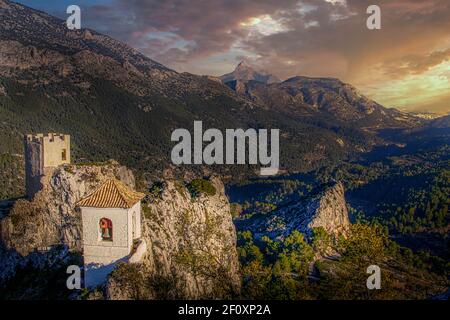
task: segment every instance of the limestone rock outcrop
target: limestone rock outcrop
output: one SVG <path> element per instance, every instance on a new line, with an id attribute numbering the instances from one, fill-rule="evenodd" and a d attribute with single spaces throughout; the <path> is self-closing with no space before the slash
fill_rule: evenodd
<path id="1" fill-rule="evenodd" d="M 146 278 L 145 283 L 152 283 L 149 287 L 141 287 L 140 291 L 144 298 L 185 299 L 206 299 L 229 298 L 240 292 L 240 284 L 239 267 L 236 246 L 236 234 L 231 215 L 229 203 L 224 191 L 224 187 L 221 181 L 213 178 L 211 182 L 216 190 L 216 195 L 201 195 L 193 198 L 181 181 L 166 180 L 163 192 L 155 197 L 150 197 L 150 202 L 143 207 L 144 217 L 143 234 L 148 247 L 146 258 L 141 267 L 141 273 Z M 111 278 L 108 287 L 108 299 L 131 299 L 136 297 L 131 294 L 130 286 L 119 285 Z M 162 293 L 160 287 L 162 283 L 170 284 L 170 288 Z"/>
<path id="2" fill-rule="evenodd" d="M 346 233 L 350 225 L 347 206 L 344 195 L 344 186 L 340 183 L 336 183 L 326 187 L 315 195 L 304 201 L 288 204 L 267 215 L 260 215 L 244 221 L 237 221 L 240 230 L 251 230 L 256 238 L 260 238 L 266 235 L 274 239 L 287 237 L 292 231 L 297 230 L 304 234 L 306 237 L 310 237 L 314 228 L 322 227 L 328 233 L 335 236 Z"/>
<path id="3" fill-rule="evenodd" d="M 309 217 L 309 222 L 304 231 L 305 233 L 314 228 L 321 227 L 330 234 L 340 234 L 345 233 L 350 225 L 347 206 L 344 195 L 344 187 L 342 183 L 338 183 L 327 189 L 319 196 L 310 201 L 307 207 L 307 217 Z"/>

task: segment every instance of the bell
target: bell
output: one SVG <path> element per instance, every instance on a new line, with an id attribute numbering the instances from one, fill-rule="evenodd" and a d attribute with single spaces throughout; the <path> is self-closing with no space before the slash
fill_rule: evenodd
<path id="1" fill-rule="evenodd" d="M 104 230 L 103 228 L 103 238 L 110 238 L 110 233 L 109 228 L 105 228 Z"/>

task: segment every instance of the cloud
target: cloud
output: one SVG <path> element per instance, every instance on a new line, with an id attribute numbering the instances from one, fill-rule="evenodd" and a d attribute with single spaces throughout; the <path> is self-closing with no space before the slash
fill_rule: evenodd
<path id="1" fill-rule="evenodd" d="M 391 61 L 387 61 L 383 63 L 383 68 L 386 74 L 390 75 L 393 77 L 399 77 L 410 74 L 415 74 L 413 75 L 421 74 L 427 71 L 433 67 L 441 64 L 449 60 L 450 60 L 450 49 L 446 49 L 448 50 L 435 51 L 427 55 L 423 55 L 411 54 Z"/>
<path id="2" fill-rule="evenodd" d="M 355 81 L 369 66 L 401 58 L 412 53 L 427 58 L 435 58 L 431 53 L 446 39 L 450 37 L 450 5 L 448 1 L 427 1 L 427 5 L 418 5 L 416 1 L 378 1 L 382 11 L 382 31 L 372 31 L 365 28 L 366 15 L 365 10 L 371 2 L 362 0 L 354 1 L 348 0 L 346 7 L 318 1 L 302 1 L 306 4 L 315 4 L 316 9 L 304 14 L 289 14 L 288 26 L 290 31 L 258 39 L 251 39 L 246 43 L 250 51 L 265 53 L 259 62 L 276 67 L 286 76 L 296 73 L 322 75 L 328 74 Z M 305 21 L 318 21 L 318 27 L 309 28 L 305 27 Z M 284 65 L 284 61 L 296 61 L 297 68 L 293 69 Z M 334 15 L 344 17 L 337 20 L 333 20 Z"/>
<path id="3" fill-rule="evenodd" d="M 382 10 L 382 31 L 370 31 L 365 27 L 366 9 L 374 1 L 368 0 L 326 1 L 322 0 L 183 0 L 115 0 L 109 4 L 93 6 L 86 11 L 86 18 L 91 25 L 138 48 L 153 57 L 164 55 L 164 50 L 177 49 L 187 64 L 193 59 L 204 58 L 225 53 L 238 47 L 260 58 L 258 62 L 277 69 L 285 77 L 300 72 L 323 74 L 327 72 L 342 77 L 349 77 L 367 63 L 374 64 L 382 61 L 400 59 L 412 53 L 427 58 L 443 38 L 449 37 L 450 23 L 450 2 L 446 0 L 381 0 L 377 1 Z M 317 62 L 317 57 L 333 57 L 333 60 Z M 165 34 L 168 40 L 162 41 L 158 34 Z M 180 62 L 180 55 L 174 55 L 175 60 Z M 290 60 L 289 69 L 285 64 Z M 333 65 L 337 61 L 339 68 Z M 437 57 L 429 56 L 431 60 Z"/>
<path id="4" fill-rule="evenodd" d="M 434 66 L 421 74 L 409 74 L 397 79 L 384 79 L 376 84 L 373 88 L 367 89 L 371 94 L 373 98 L 382 102 L 387 106 L 395 106 L 404 109 L 419 111 L 427 111 L 439 113 L 448 113 L 450 110 L 450 79 L 444 75 L 450 70 L 450 61 Z"/>
<path id="5" fill-rule="evenodd" d="M 180 53 L 184 54 L 184 60 L 206 57 L 229 50 L 239 41 L 256 32 L 263 35 L 272 34 L 274 29 L 283 27 L 275 20 L 277 12 L 294 8 L 297 2 L 296 0 L 271 1 L 267 0 L 250 1 L 234 0 L 205 0 L 193 1 L 181 0 L 177 1 L 171 0 L 164 1 L 154 0 L 149 1 L 139 0 L 116 0 L 106 11 L 104 6 L 95 6 L 89 9 L 87 16 L 90 24 L 97 25 L 102 29 L 110 29 L 109 34 L 127 42 L 140 49 L 151 56 L 163 56 L 161 42 L 157 39 L 147 38 L 146 36 L 155 32 L 168 34 L 179 39 L 182 43 L 167 43 L 166 50 L 178 48 Z M 262 20 L 260 26 L 256 23 L 258 19 Z M 189 46 L 183 46 L 186 42 Z"/>
<path id="6" fill-rule="evenodd" d="M 367 7 L 373 4 L 372 0 L 158 0 L 105 0 L 83 8 L 83 19 L 87 25 L 127 43 L 156 60 L 176 70 L 219 75 L 230 71 L 241 56 L 282 78 L 298 75 L 338 77 L 372 93 L 371 88 L 379 88 L 381 84 L 415 75 L 414 84 L 417 88 L 417 81 L 430 81 L 429 71 L 449 60 L 450 50 L 450 0 L 376 0 L 382 11 L 382 29 L 374 31 L 366 29 Z"/>

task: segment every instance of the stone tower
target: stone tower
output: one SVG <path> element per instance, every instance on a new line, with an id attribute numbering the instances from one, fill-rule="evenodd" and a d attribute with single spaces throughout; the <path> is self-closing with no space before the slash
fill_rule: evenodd
<path id="1" fill-rule="evenodd" d="M 71 159 L 70 146 L 70 136 L 56 133 L 50 133 L 46 135 L 42 134 L 37 134 L 35 135 L 29 134 L 24 137 L 25 157 L 26 190 L 27 196 L 31 199 L 41 188 L 41 177 L 51 173 L 54 168 L 64 164 L 70 164 Z"/>

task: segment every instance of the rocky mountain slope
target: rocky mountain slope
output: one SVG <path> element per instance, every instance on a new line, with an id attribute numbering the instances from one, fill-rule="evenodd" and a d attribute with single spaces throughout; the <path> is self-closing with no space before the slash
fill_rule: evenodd
<path id="1" fill-rule="evenodd" d="M 311 236 L 314 228 L 323 228 L 328 234 L 337 235 L 345 234 L 350 226 L 347 205 L 344 195 L 344 186 L 340 183 L 335 183 L 328 186 L 321 188 L 321 190 L 304 201 L 288 203 L 267 214 L 260 214 L 245 220 L 238 220 L 236 223 L 239 230 L 251 230 L 255 238 L 260 238 L 264 236 L 268 236 L 274 239 L 282 239 L 291 234 L 294 230 L 298 230 L 307 237 Z"/>
<path id="2" fill-rule="evenodd" d="M 89 29 L 71 31 L 66 28 L 64 22 L 49 15 L 6 0 L 2 0 L 0 8 L 0 115 L 0 134 L 17 133 L 17 137 L 0 142 L 0 150 L 13 150 L 20 154 L 20 135 L 29 132 L 63 132 L 72 135 L 74 143 L 74 156 L 80 159 L 99 160 L 116 159 L 128 166 L 157 175 L 170 165 L 171 133 L 176 128 L 192 128 L 194 120 L 202 120 L 205 128 L 277 128 L 281 129 L 281 167 L 292 172 L 310 169 L 327 162 L 339 160 L 353 153 L 368 150 L 381 141 L 373 132 L 366 132 L 365 127 L 408 126 L 413 125 L 398 114 L 357 96 L 342 84 L 336 85 L 337 81 L 293 79 L 280 83 L 265 84 L 254 80 L 261 80 L 257 73 L 248 72 L 239 77 L 251 80 L 243 84 L 244 92 L 233 90 L 219 81 L 186 73 L 178 73 L 163 66 L 122 43 Z M 253 175 L 254 169 L 224 166 L 213 169 L 225 176 L 236 177 L 244 171 Z M 197 166 L 184 169 L 201 170 Z"/>
<path id="3" fill-rule="evenodd" d="M 441 117 L 433 119 L 434 120 L 430 123 L 430 127 L 437 128 L 450 128 L 450 115 L 446 115 L 446 116 Z"/>
<path id="4" fill-rule="evenodd" d="M 285 113 L 295 116 L 324 117 L 329 117 L 352 123 L 357 127 L 374 130 L 389 127 L 412 127 L 420 125 L 423 121 L 406 113 L 393 109 L 388 109 L 362 95 L 356 88 L 335 78 L 312 78 L 297 76 L 280 83 L 264 83 L 260 81 L 234 82 L 228 82 L 227 85 L 238 93 L 246 97 L 257 104 L 271 110 Z"/>

